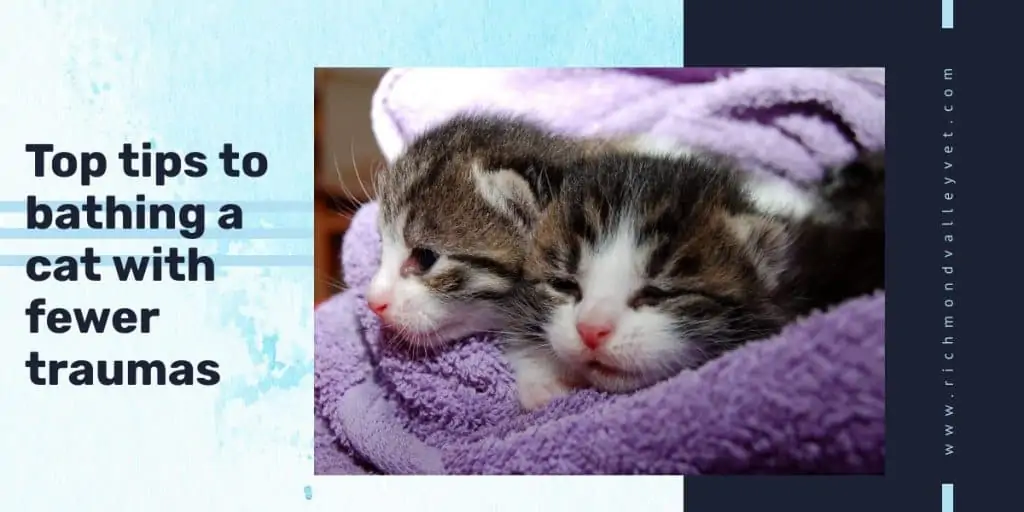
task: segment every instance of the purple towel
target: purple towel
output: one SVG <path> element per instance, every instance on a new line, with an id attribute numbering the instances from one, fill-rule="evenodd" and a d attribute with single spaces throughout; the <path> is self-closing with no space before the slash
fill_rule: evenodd
<path id="1" fill-rule="evenodd" d="M 884 294 L 854 299 L 834 309 L 798 321 L 773 338 L 748 345 L 704 366 L 632 395 L 610 396 L 588 389 L 557 400 L 541 411 L 526 414 L 517 407 L 511 374 L 495 345 L 483 336 L 472 337 L 436 354 L 407 354 L 382 335 L 376 317 L 367 309 L 363 292 L 378 263 L 379 239 L 375 226 L 377 206 L 371 202 L 357 213 L 343 245 L 343 264 L 350 289 L 319 306 L 316 316 L 316 470 L 317 474 L 640 473 L 710 474 L 733 473 L 882 473 L 884 465 Z M 412 137 L 454 113 L 470 109 L 522 113 L 567 133 L 583 135 L 616 132 L 647 133 L 678 138 L 681 143 L 733 154 L 750 168 L 778 172 L 797 180 L 817 180 L 824 167 L 850 159 L 858 147 L 884 147 L 884 75 L 874 70 L 767 69 L 763 70 L 428 70 L 389 71 L 375 98 L 373 125 L 384 152 L 392 159 Z"/>

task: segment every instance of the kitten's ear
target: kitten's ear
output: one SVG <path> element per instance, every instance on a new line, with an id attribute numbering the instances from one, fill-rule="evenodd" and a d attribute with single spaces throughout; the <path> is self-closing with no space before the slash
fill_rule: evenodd
<path id="1" fill-rule="evenodd" d="M 744 255 L 754 267 L 761 281 L 769 290 L 778 285 L 781 275 L 785 270 L 789 258 L 790 236 L 785 224 L 774 218 L 750 214 L 739 214 L 726 217 L 726 225 L 729 232 L 738 243 Z"/>
<path id="2" fill-rule="evenodd" d="M 476 164 L 472 170 L 477 192 L 488 204 L 507 217 L 513 220 L 525 228 L 530 228 L 539 214 L 539 204 L 529 183 L 521 174 L 512 170 L 502 169 L 490 170 Z"/>

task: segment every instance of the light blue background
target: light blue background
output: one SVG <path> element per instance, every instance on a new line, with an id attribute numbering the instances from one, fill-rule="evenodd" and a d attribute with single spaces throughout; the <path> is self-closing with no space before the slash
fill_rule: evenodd
<path id="1" fill-rule="evenodd" d="M 0 460 L 15 472 L 0 479 L 0 502 L 12 510 L 170 509 L 264 510 L 296 503 L 332 504 L 317 485 L 308 503 L 305 493 L 312 471 L 312 273 L 313 68 L 317 66 L 682 66 L 682 4 L 677 0 L 581 0 L 542 2 L 536 0 L 268 1 L 69 1 L 6 2 L 0 18 L 0 167 L 5 183 L 0 189 L 0 320 L 6 327 L 1 357 Z M 230 179 L 216 174 L 160 188 L 110 172 L 87 190 L 61 178 L 33 178 L 26 143 L 53 142 L 59 149 L 105 151 L 110 159 L 125 142 L 153 141 L 156 150 L 202 151 L 213 157 L 224 142 L 267 155 L 271 166 L 263 179 Z M 30 232 L 24 229 L 24 198 L 32 193 L 43 200 L 74 201 L 87 194 L 116 194 L 127 201 L 144 192 L 150 201 L 243 202 L 248 229 L 238 232 L 211 230 L 198 242 L 145 232 Z M 28 254 L 79 254 L 89 244 L 101 255 L 145 254 L 154 243 L 197 247 L 220 258 L 218 280 L 212 284 L 83 283 L 73 286 L 29 282 L 22 267 Z M 214 389 L 32 387 L 21 363 L 32 349 L 52 359 L 218 359 L 225 381 Z M 71 306 L 128 304 L 163 308 L 157 332 L 147 337 L 29 336 L 23 309 L 36 296 Z M 363 492 L 353 487 L 335 496 L 351 503 Z"/>

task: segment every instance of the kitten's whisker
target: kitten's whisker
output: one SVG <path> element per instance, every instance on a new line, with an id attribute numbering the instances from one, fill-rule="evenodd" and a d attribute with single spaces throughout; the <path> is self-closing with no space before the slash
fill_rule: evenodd
<path id="1" fill-rule="evenodd" d="M 347 197 L 348 200 L 355 204 L 360 204 L 361 202 L 348 188 L 346 184 L 337 161 L 336 154 L 332 153 L 332 157 L 335 169 L 339 184 L 343 192 Z"/>
<path id="2" fill-rule="evenodd" d="M 354 217 L 355 213 L 354 211 L 352 212 L 339 211 L 335 213 L 341 217 L 349 221 L 352 221 Z"/>
<path id="3" fill-rule="evenodd" d="M 485 332 L 488 332 L 486 333 L 513 336 L 518 336 L 522 334 L 521 332 L 512 331 L 490 330 Z"/>
<path id="4" fill-rule="evenodd" d="M 357 212 L 359 208 L 359 206 L 355 204 L 349 204 L 341 205 L 337 204 L 337 200 L 335 199 L 336 214 L 346 219 L 351 221 L 354 216 Z"/>
<path id="5" fill-rule="evenodd" d="M 355 157 L 354 142 L 354 137 L 350 142 L 350 153 L 354 172 L 361 189 L 362 189 L 364 196 L 364 200 L 368 200 L 372 198 L 372 196 L 367 190 L 365 186 L 361 177 Z"/>
<path id="6" fill-rule="evenodd" d="M 347 285 L 343 280 L 331 277 L 322 277 L 320 280 L 332 288 L 336 291 L 342 291 L 347 289 Z"/>
<path id="7" fill-rule="evenodd" d="M 433 343 L 431 344 L 431 348 L 435 349 L 443 345 L 447 340 L 443 339 L 438 332 L 432 330 L 431 335 L 433 339 Z M 428 349 L 424 346 L 424 356 L 427 356 Z"/>

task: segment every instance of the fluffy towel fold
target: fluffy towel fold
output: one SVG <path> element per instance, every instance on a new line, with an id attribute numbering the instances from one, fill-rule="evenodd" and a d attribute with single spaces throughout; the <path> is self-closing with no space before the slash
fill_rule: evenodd
<path id="1" fill-rule="evenodd" d="M 588 389 L 558 400 L 543 410 L 526 414 L 517 408 L 512 377 L 493 341 L 477 335 L 435 354 L 410 354 L 382 336 L 377 319 L 366 307 L 364 290 L 379 262 L 379 237 L 374 226 L 378 207 L 371 202 L 357 213 L 343 245 L 343 267 L 350 289 L 319 306 L 316 315 L 316 470 L 317 474 L 640 473 L 882 473 L 884 465 L 884 294 L 859 298 L 797 322 L 770 339 L 745 346 L 703 367 L 631 395 L 610 396 Z M 390 70 L 375 96 L 373 120 L 379 143 L 389 158 L 394 158 L 413 137 L 456 112 L 473 111 L 520 113 L 568 134 L 643 133 L 676 138 L 680 143 L 734 155 L 748 168 L 778 173 L 795 180 L 817 180 L 825 168 L 849 160 L 858 149 L 884 147 L 884 73 L 874 69 L 687 69 L 665 70 L 578 69 L 521 70 L 515 69 L 459 70 Z"/>

